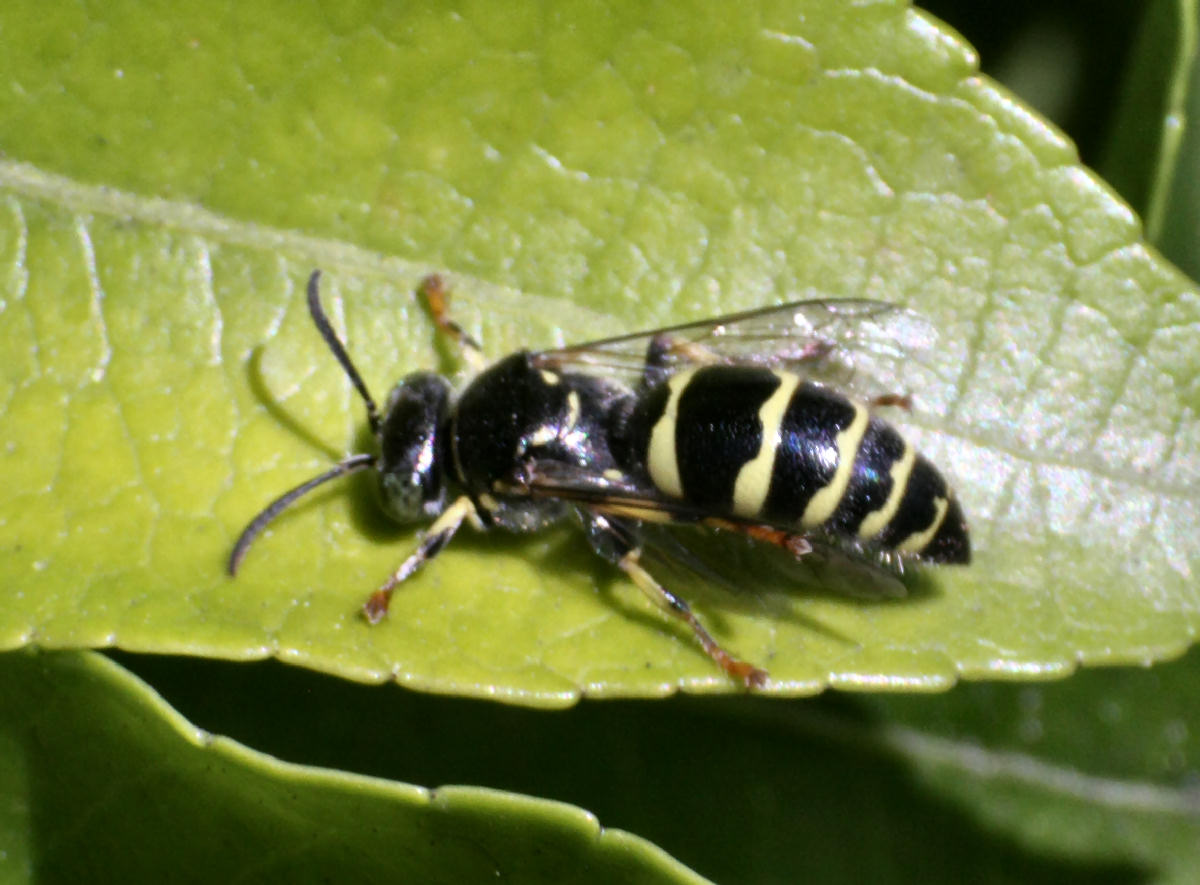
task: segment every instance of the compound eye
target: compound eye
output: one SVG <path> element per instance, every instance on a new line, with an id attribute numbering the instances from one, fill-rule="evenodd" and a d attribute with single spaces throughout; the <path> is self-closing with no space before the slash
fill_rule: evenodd
<path id="1" fill-rule="evenodd" d="M 444 474 L 439 456 L 439 435 L 448 409 L 449 385 L 445 378 L 429 373 L 417 373 L 404 378 L 392 392 L 379 434 L 381 452 L 379 475 L 382 504 L 386 512 L 399 522 L 414 522 L 435 516 L 444 508 Z"/>
<path id="2" fill-rule="evenodd" d="M 417 522 L 429 515 L 426 511 L 427 499 L 426 492 L 420 473 L 413 473 L 406 476 L 399 473 L 380 473 L 380 484 L 385 510 L 396 520 L 402 522 Z"/>

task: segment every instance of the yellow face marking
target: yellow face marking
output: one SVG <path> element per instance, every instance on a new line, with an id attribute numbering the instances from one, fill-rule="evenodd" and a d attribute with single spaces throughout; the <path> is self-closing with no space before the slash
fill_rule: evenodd
<path id="1" fill-rule="evenodd" d="M 556 385 L 560 383 L 559 375 L 549 370 L 541 369 L 539 372 L 544 383 L 550 386 Z"/>
<path id="2" fill-rule="evenodd" d="M 938 497 L 934 499 L 935 513 L 933 520 L 925 530 L 912 534 L 896 547 L 897 551 L 914 552 L 919 552 L 927 546 L 937 533 L 945 518 L 948 508 L 948 498 Z"/>
<path id="3" fill-rule="evenodd" d="M 487 493 L 482 493 L 477 496 L 480 505 L 485 509 L 489 511 L 496 511 L 499 507 L 499 503 L 493 496 Z"/>
<path id="4" fill-rule="evenodd" d="M 733 491 L 733 511 L 737 516 L 752 517 L 760 513 L 769 492 L 777 452 L 781 443 L 781 425 L 791 399 L 800 382 L 799 376 L 790 373 L 776 372 L 781 384 L 759 409 L 759 417 L 762 427 L 759 451 L 755 457 L 744 464 L 738 473 Z"/>
<path id="5" fill-rule="evenodd" d="M 603 471 L 603 477 L 611 481 L 618 481 L 624 479 L 625 474 L 620 469 L 610 468 Z"/>
<path id="6" fill-rule="evenodd" d="M 682 482 L 679 471 L 675 443 L 678 403 L 683 392 L 690 382 L 696 370 L 692 369 L 674 375 L 668 382 L 669 396 L 663 414 L 651 431 L 647 457 L 648 471 L 657 488 L 667 495 L 678 498 L 683 496 Z"/>
<path id="7" fill-rule="evenodd" d="M 915 461 L 916 453 L 913 447 L 904 440 L 904 449 L 900 458 L 893 463 L 889 471 L 892 486 L 887 499 L 880 508 L 867 514 L 858 528 L 858 536 L 862 538 L 871 538 L 883 531 L 899 509 Z"/>
<path id="8" fill-rule="evenodd" d="M 868 425 L 869 416 L 866 407 L 856 402 L 851 403 L 855 410 L 854 418 L 846 428 L 838 434 L 835 441 L 838 452 L 838 462 L 833 478 L 825 487 L 816 492 L 810 500 L 801 519 L 802 527 L 812 527 L 822 524 L 832 516 L 844 495 L 849 482 L 855 457 Z"/>

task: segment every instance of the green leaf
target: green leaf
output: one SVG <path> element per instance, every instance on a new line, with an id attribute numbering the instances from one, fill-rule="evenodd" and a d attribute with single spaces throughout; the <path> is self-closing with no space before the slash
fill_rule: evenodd
<path id="1" fill-rule="evenodd" d="M 169 708 L 149 687 L 103 657 L 89 653 L 0 655 L 0 705 L 7 713 L 0 725 L 0 783 L 5 786 L 0 822 L 0 871 L 5 881 L 258 881 L 267 882 L 392 881 L 458 883 L 504 879 L 523 882 L 700 882 L 704 881 L 641 839 L 618 830 L 602 830 L 593 816 L 564 804 L 472 787 L 444 787 L 435 791 L 338 772 L 291 765 L 198 729 Z"/>
<path id="2" fill-rule="evenodd" d="M 1128 70 L 1112 138 L 1100 168 L 1107 178 L 1146 218 L 1147 236 L 1153 242 L 1162 242 L 1171 197 L 1180 195 L 1175 178 L 1180 158 L 1195 151 L 1184 150 L 1191 105 L 1195 103 L 1196 34 L 1197 8 L 1195 0 L 1156 0 L 1147 7 Z M 1147 125 L 1150 114 L 1157 118 L 1157 125 Z M 1181 251 L 1177 257 L 1186 260 L 1186 253 Z M 1177 182 L 1186 189 L 1187 182 Z"/>
<path id="3" fill-rule="evenodd" d="M 820 699 L 689 698 L 580 704 L 554 713 L 362 685 L 272 663 L 257 666 L 131 655 L 120 658 L 150 681 L 190 720 L 289 761 L 351 769 L 368 775 L 420 784 L 470 783 L 543 796 L 588 809 L 607 825 L 639 833 L 715 882 L 1191 882 L 1200 859 L 1200 803 L 1195 780 L 1200 751 L 1200 657 L 1195 650 L 1180 660 L 1152 668 L 1098 668 L 1064 681 L 1032 684 L 966 683 L 945 694 L 897 696 L 829 693 Z M 84 722 L 72 739 L 87 742 Z"/>
<path id="4" fill-rule="evenodd" d="M 1149 670 L 1132 668 L 1086 672 L 1061 684 L 1016 686 L 970 685 L 939 698 L 877 698 L 866 706 L 887 725 L 881 729 L 883 743 L 909 760 L 921 793 L 937 795 L 991 832 L 999 844 L 1018 844 L 1031 855 L 1058 858 L 1070 865 L 1078 881 L 1192 882 L 1200 857 L 1200 795 L 1195 788 L 1200 751 L 1197 715 L 1200 657 L 1194 650 L 1181 660 Z"/>
<path id="5" fill-rule="evenodd" d="M 450 367 L 410 293 L 425 272 L 450 272 L 458 315 L 492 355 L 818 294 L 891 300 L 921 312 L 942 331 L 937 355 L 893 381 L 918 402 L 898 423 L 954 480 L 971 522 L 977 556 L 970 568 L 925 570 L 906 601 L 858 600 L 823 590 L 830 576 L 814 569 L 787 592 L 769 586 L 738 597 L 678 585 L 725 644 L 772 671 L 772 692 L 807 695 L 827 686 L 933 690 L 965 677 L 1052 677 L 1084 663 L 1142 662 L 1180 654 L 1197 632 L 1197 327 L 1200 303 L 1193 286 L 1142 243 L 1136 218 L 1076 161 L 1067 141 L 977 72 L 970 48 L 901 3 L 862 6 L 797 1 L 759 6 L 519 3 L 451 10 L 437 3 L 327 11 L 261 2 L 224 11 L 189 3 L 151 17 L 138 4 L 46 10 L 29 2 L 6 6 L 0 216 L 0 427 L 8 445 L 0 453 L 0 646 L 106 646 L 246 659 L 268 656 L 357 679 L 538 704 L 568 704 L 581 694 L 630 697 L 737 688 L 567 528 L 528 538 L 463 538 L 402 589 L 385 626 L 367 628 L 357 605 L 415 542 L 375 516 L 365 482 L 328 488 L 279 521 L 232 582 L 221 571 L 233 537 L 266 500 L 361 444 L 361 407 L 305 317 L 300 286 L 314 265 L 326 270 L 327 300 L 373 390 L 418 367 Z"/>

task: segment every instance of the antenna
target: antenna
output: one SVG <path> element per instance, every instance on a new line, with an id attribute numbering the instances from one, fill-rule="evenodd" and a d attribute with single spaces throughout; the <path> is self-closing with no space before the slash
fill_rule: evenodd
<path id="1" fill-rule="evenodd" d="M 373 454 L 356 454 L 346 458 L 327 471 L 299 485 L 280 496 L 258 513 L 242 532 L 234 546 L 227 565 L 228 573 L 233 576 L 254 541 L 276 517 L 298 499 L 314 489 L 336 478 L 374 467 L 378 460 Z M 320 334 L 364 401 L 369 425 L 374 436 L 378 437 L 381 423 L 378 407 L 324 312 L 319 295 L 320 270 L 314 270 L 307 283 L 307 301 L 310 314 Z"/>
<path id="2" fill-rule="evenodd" d="M 313 270 L 307 285 L 307 301 L 311 317 L 322 337 L 365 402 L 368 422 L 373 435 L 378 435 L 380 427 L 380 415 L 376 404 L 324 312 L 319 299 L 319 284 L 321 270 Z"/>
<path id="3" fill-rule="evenodd" d="M 240 564 L 254 540 L 280 513 L 301 497 L 323 484 L 339 477 L 373 467 L 376 462 L 376 456 L 369 454 L 356 454 L 340 462 L 328 471 L 301 484 L 286 492 L 266 506 L 245 528 L 235 544 L 228 562 L 227 569 L 231 576 L 235 575 Z"/>

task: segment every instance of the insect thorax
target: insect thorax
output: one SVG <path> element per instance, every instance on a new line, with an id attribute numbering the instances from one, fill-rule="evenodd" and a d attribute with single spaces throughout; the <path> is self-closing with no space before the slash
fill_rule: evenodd
<path id="1" fill-rule="evenodd" d="M 586 375 L 556 372 L 534 366 L 528 352 L 519 352 L 499 361 L 475 378 L 463 392 L 451 419 L 449 459 L 456 478 L 481 506 L 484 518 L 507 529 L 530 532 L 565 515 L 569 506 L 551 498 L 533 498 L 504 492 L 518 481 L 526 464 L 555 462 L 600 472 L 617 467 L 609 447 L 609 424 L 614 405 L 631 394 L 617 386 Z"/>

